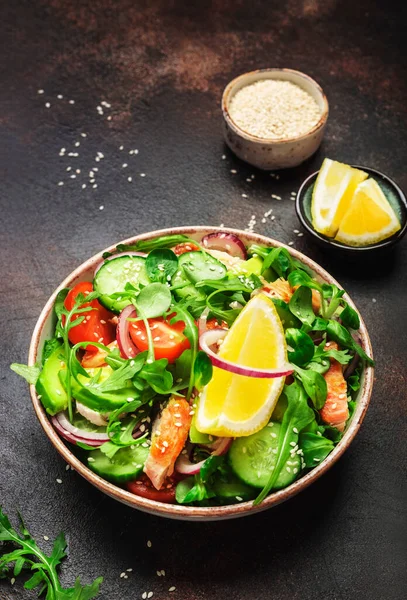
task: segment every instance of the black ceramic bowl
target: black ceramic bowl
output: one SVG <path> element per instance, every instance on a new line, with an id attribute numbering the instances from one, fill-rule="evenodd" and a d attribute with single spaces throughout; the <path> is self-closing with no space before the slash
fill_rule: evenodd
<path id="1" fill-rule="evenodd" d="M 358 253 L 386 248 L 398 242 L 405 234 L 407 230 L 407 201 L 403 192 L 393 180 L 380 172 L 371 168 L 362 166 L 352 165 L 355 168 L 362 170 L 367 173 L 379 184 L 389 202 L 400 220 L 401 228 L 397 233 L 390 237 L 375 244 L 359 247 L 350 246 L 327 237 L 319 233 L 313 228 L 311 216 L 311 202 L 313 189 L 319 170 L 312 174 L 303 182 L 297 194 L 295 207 L 299 219 L 307 232 L 323 245 L 349 252 Z"/>

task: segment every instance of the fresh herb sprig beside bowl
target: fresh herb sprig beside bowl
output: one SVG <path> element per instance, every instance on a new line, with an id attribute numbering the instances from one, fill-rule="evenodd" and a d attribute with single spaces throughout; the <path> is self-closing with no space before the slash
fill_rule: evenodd
<path id="1" fill-rule="evenodd" d="M 24 573 L 28 573 L 32 576 L 23 584 L 26 590 L 38 589 L 38 596 L 45 594 L 46 600 L 90 600 L 97 597 L 103 578 L 99 577 L 91 585 L 82 585 L 78 577 L 73 587 L 67 588 L 63 587 L 59 579 L 58 568 L 62 561 L 66 556 L 67 543 L 64 534 L 60 533 L 54 542 L 51 554 L 47 555 L 39 546 L 26 527 L 19 513 L 20 532 L 12 526 L 9 519 L 0 506 L 0 579 L 11 575 L 14 579 Z M 3 546 L 9 545 L 13 547 L 3 553 Z"/>

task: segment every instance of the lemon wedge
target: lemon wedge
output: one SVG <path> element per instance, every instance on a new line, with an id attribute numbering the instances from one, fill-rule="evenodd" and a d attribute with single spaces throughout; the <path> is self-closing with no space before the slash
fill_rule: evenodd
<path id="1" fill-rule="evenodd" d="M 271 378 L 258 378 L 237 374 L 214 366 L 212 379 L 202 392 L 196 415 L 196 427 L 200 432 L 220 436 L 238 437 L 248 435 L 258 431 L 266 425 L 281 393 L 284 385 L 285 377 Z M 219 349 L 218 356 L 235 364 L 259 369 L 279 369 L 287 366 L 287 351 L 282 323 L 271 299 L 261 292 L 252 298 L 238 316 Z"/>
<path id="2" fill-rule="evenodd" d="M 336 240 L 351 246 L 363 246 L 376 243 L 391 236 L 401 228 L 399 221 L 393 209 L 386 198 L 378 183 L 373 179 L 369 179 L 358 185 L 348 210 L 342 220 L 338 231 L 335 238 Z"/>
<path id="3" fill-rule="evenodd" d="M 315 230 L 329 237 L 334 237 L 338 231 L 339 225 L 350 204 L 355 190 L 358 184 L 367 179 L 368 174 L 360 170 L 353 168 L 348 165 L 326 158 L 323 162 L 313 190 L 311 208 L 312 222 Z"/>

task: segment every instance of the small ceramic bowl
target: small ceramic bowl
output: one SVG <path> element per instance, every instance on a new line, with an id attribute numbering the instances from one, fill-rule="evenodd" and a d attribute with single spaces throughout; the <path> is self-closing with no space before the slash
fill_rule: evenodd
<path id="1" fill-rule="evenodd" d="M 321 143 L 326 125 L 329 111 L 327 98 L 319 85 L 309 76 L 298 71 L 286 69 L 269 68 L 246 73 L 231 81 L 226 87 L 223 93 L 221 105 L 224 119 L 223 127 L 225 142 L 238 157 L 256 167 L 266 170 L 274 170 L 290 168 L 299 165 L 316 152 Z M 317 124 L 308 132 L 298 137 L 277 139 L 264 139 L 251 134 L 240 128 L 233 120 L 230 114 L 229 109 L 232 98 L 243 87 L 264 79 L 285 80 L 298 85 L 312 96 L 321 110 L 321 116 Z"/>
<path id="2" fill-rule="evenodd" d="M 399 219 L 402 228 L 392 236 L 378 243 L 360 247 L 349 246 L 343 243 L 336 241 L 321 234 L 315 230 L 312 224 L 311 211 L 311 203 L 313 190 L 319 171 L 313 173 L 302 184 L 297 194 L 295 206 L 297 215 L 300 221 L 308 233 L 323 246 L 327 247 L 348 253 L 359 254 L 385 249 L 400 241 L 407 231 L 407 202 L 406 197 L 403 192 L 395 182 L 387 176 L 376 170 L 365 166 L 350 165 L 367 173 L 369 177 L 373 177 L 380 186 Z"/>
<path id="3" fill-rule="evenodd" d="M 51 423 L 38 397 L 34 386 L 30 385 L 30 392 L 35 412 L 46 434 L 55 448 L 69 465 L 90 483 L 107 495 L 131 507 L 159 516 L 176 519 L 195 521 L 205 521 L 226 519 L 246 516 L 272 507 L 292 497 L 306 488 L 332 467 L 345 451 L 356 435 L 364 418 L 370 399 L 373 383 L 373 369 L 366 366 L 361 379 L 361 386 L 356 399 L 356 407 L 342 439 L 328 457 L 315 468 L 284 489 L 272 493 L 260 505 L 254 506 L 252 501 L 231 505 L 212 507 L 199 507 L 165 504 L 138 496 L 107 481 L 97 475 L 78 459 L 69 446 L 58 434 Z M 71 287 L 80 282 L 92 280 L 95 268 L 102 260 L 103 253 L 115 251 L 116 244 L 95 255 L 86 261 L 65 278 L 61 284 L 50 297 L 41 313 L 34 330 L 29 349 L 29 365 L 33 365 L 40 360 L 45 340 L 52 337 L 55 329 L 54 304 L 58 291 L 63 288 Z M 263 236 L 226 228 L 221 231 L 236 234 L 246 246 L 254 243 L 272 247 L 285 247 L 297 259 L 313 270 L 317 278 L 322 282 L 339 285 L 325 270 L 301 253 L 278 242 Z M 159 236 L 174 234 L 185 234 L 199 241 L 207 234 L 215 232 L 219 228 L 209 227 L 182 227 L 146 233 L 126 240 L 121 243 L 133 244 L 140 240 L 154 239 Z M 361 324 L 359 333 L 362 345 L 367 353 L 372 357 L 372 351 L 368 333 L 364 322 L 360 318 Z M 344 298 L 356 310 L 355 306 L 346 293 Z"/>

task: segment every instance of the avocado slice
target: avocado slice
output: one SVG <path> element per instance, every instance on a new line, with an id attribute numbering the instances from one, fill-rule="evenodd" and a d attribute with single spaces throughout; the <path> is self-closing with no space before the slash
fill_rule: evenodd
<path id="1" fill-rule="evenodd" d="M 53 415 L 67 408 L 68 399 L 64 388 L 59 377 L 59 373 L 66 370 L 65 357 L 62 344 L 58 346 L 46 360 L 37 382 L 36 387 L 37 394 L 41 396 L 41 401 L 48 414 Z"/>
<path id="2" fill-rule="evenodd" d="M 129 399 L 138 397 L 139 393 L 129 379 L 126 386 L 117 390 L 105 392 L 99 392 L 93 387 L 91 391 L 87 386 L 90 379 L 82 375 L 78 375 L 79 382 L 72 377 L 71 380 L 71 387 L 72 397 L 89 408 L 96 411 L 104 413 L 114 410 L 126 403 Z M 109 365 L 98 369 L 86 369 L 91 378 L 95 376 L 97 372 L 101 372 L 97 383 L 102 383 L 113 373 L 113 369 Z M 61 381 L 65 386 L 65 373 L 61 372 Z"/>

